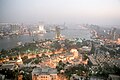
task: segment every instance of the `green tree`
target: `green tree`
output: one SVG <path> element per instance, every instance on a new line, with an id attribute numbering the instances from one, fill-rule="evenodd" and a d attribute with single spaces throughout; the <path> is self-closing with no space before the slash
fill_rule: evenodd
<path id="1" fill-rule="evenodd" d="M 6 54 L 8 52 L 6 50 L 2 49 L 1 52 L 2 54 Z"/>
<path id="2" fill-rule="evenodd" d="M 60 73 L 61 70 L 64 70 L 65 64 L 60 60 L 57 66 L 56 67 L 58 72 Z"/>
<path id="3" fill-rule="evenodd" d="M 78 48 L 82 47 L 82 44 L 79 42 L 77 42 L 76 45 Z"/>

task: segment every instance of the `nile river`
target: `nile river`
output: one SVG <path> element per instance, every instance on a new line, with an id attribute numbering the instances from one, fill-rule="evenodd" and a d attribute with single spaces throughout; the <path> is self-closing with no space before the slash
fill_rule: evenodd
<path id="1" fill-rule="evenodd" d="M 55 32 L 48 32 L 50 33 L 41 34 L 33 36 L 27 35 L 23 35 L 17 36 L 10 38 L 9 37 L 2 39 L 0 39 L 0 50 L 3 49 L 10 49 L 15 47 L 15 45 L 16 47 L 18 42 L 22 42 L 23 44 L 27 42 L 32 42 L 34 38 L 35 41 L 42 39 L 54 39 L 55 37 Z M 85 29 L 79 29 L 71 30 L 73 29 L 69 29 L 67 30 L 62 30 L 61 33 L 64 37 L 65 35 L 65 38 L 84 38 L 88 40 L 89 40 L 91 35 L 89 30 Z"/>

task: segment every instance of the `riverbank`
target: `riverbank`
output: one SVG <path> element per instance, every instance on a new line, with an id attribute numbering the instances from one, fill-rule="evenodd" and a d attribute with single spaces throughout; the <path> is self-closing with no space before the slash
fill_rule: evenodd
<path id="1" fill-rule="evenodd" d="M 15 36 L 11 38 L 8 38 L 0 39 L 0 50 L 5 49 L 10 49 L 16 47 L 18 42 L 22 42 L 22 44 L 28 43 L 34 41 L 32 40 L 38 41 L 42 39 L 54 39 L 55 37 L 55 32 L 48 32 L 48 33 L 37 35 L 32 36 L 28 35 L 25 35 Z M 82 29 L 72 30 L 66 29 L 68 30 L 62 30 L 61 33 L 64 37 L 65 35 L 65 38 L 70 38 L 68 39 L 77 38 L 83 38 L 87 40 L 89 40 L 91 35 L 90 31 L 88 29 L 84 29 L 80 30 Z"/>

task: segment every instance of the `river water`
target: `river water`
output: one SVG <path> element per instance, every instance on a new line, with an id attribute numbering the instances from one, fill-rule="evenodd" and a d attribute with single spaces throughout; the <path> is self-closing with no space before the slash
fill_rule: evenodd
<path id="1" fill-rule="evenodd" d="M 48 33 L 31 36 L 29 35 L 23 35 L 17 36 L 10 38 L 8 38 L 0 39 L 0 50 L 3 49 L 10 49 L 15 47 L 15 45 L 16 47 L 18 42 L 22 42 L 23 44 L 27 42 L 32 42 L 34 38 L 35 41 L 42 39 L 54 39 L 55 37 L 55 32 L 48 32 Z M 64 36 L 66 37 L 64 38 L 71 38 L 69 39 L 74 38 L 84 38 L 88 40 L 89 40 L 91 35 L 89 30 L 87 29 L 73 29 L 75 30 L 71 29 L 66 29 L 68 30 L 61 30 L 61 34 Z"/>

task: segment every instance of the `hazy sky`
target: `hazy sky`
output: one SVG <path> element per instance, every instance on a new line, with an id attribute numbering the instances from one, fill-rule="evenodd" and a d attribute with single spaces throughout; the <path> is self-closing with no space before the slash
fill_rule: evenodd
<path id="1" fill-rule="evenodd" d="M 46 23 L 58 23 L 58 24 L 66 22 L 67 23 L 82 23 L 105 24 L 120 24 L 120 0 L 0 0 L 0 22 L 9 22 L 28 23 L 33 23 L 41 21 L 43 21 Z"/>

